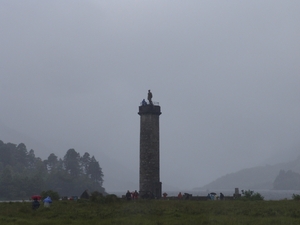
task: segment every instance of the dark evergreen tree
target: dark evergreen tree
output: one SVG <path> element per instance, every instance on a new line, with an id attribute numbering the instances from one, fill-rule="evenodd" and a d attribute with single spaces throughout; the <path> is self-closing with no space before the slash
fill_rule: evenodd
<path id="1" fill-rule="evenodd" d="M 89 165 L 88 173 L 94 184 L 100 184 L 98 185 L 102 186 L 103 180 L 103 175 L 102 170 L 100 166 L 98 160 L 97 162 L 94 156 L 91 159 L 91 161 Z"/>
<path id="2" fill-rule="evenodd" d="M 11 198 L 12 199 L 14 198 L 15 188 L 13 180 L 12 169 L 10 166 L 6 166 L 4 170 L 1 172 L 0 177 L 0 184 L 1 182 L 0 189 L 0 199 L 7 199 Z"/>
<path id="3" fill-rule="evenodd" d="M 14 153 L 13 155 L 15 162 L 14 168 L 15 168 L 20 172 L 26 168 L 28 167 L 28 160 L 27 155 L 28 157 L 28 152 L 26 147 L 25 144 L 21 143 L 15 148 L 16 149 L 12 152 Z"/>
<path id="4" fill-rule="evenodd" d="M 35 156 L 34 150 L 27 151 L 25 144 L 22 143 L 18 145 L 10 143 L 5 144 L 0 140 L 0 199 L 26 199 L 33 195 L 41 193 L 42 190 L 53 190 L 57 192 L 62 196 L 80 195 L 84 190 L 106 192 L 102 186 L 103 180 L 103 173 L 98 161 L 87 152 L 82 157 L 73 149 L 69 149 L 66 153 L 63 159 L 59 159 L 55 154 L 51 153 L 47 159 L 47 160 L 42 161 L 42 159 Z"/>
<path id="5" fill-rule="evenodd" d="M 81 169 L 83 174 L 87 174 L 89 169 L 89 165 L 91 161 L 90 154 L 86 152 L 85 152 L 83 156 L 80 159 L 80 163 Z"/>
<path id="6" fill-rule="evenodd" d="M 53 169 L 55 169 L 58 165 L 58 157 L 53 153 L 51 153 L 46 161 L 46 165 L 49 172 L 53 171 Z"/>
<path id="7" fill-rule="evenodd" d="M 28 166 L 27 164 L 28 169 L 36 169 L 36 159 L 35 155 L 34 150 L 31 149 L 28 153 L 27 158 Z"/>
<path id="8" fill-rule="evenodd" d="M 63 163 L 64 161 L 64 167 L 67 172 L 73 177 L 76 177 L 80 175 L 80 166 L 79 162 L 80 158 L 80 154 L 78 153 L 73 149 L 69 149 L 64 157 Z"/>
<path id="9" fill-rule="evenodd" d="M 13 154 L 12 154 L 16 146 L 17 145 L 14 145 L 10 143 L 6 144 L 2 144 L 0 147 L 0 161 L 3 165 L 3 169 L 4 168 L 8 165 L 13 165 L 14 163 L 12 157 L 13 159 Z"/>

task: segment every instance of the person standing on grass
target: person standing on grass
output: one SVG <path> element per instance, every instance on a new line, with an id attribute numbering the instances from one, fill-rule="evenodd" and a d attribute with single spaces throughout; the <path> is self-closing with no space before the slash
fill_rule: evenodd
<path id="1" fill-rule="evenodd" d="M 131 192 L 130 194 L 129 189 L 126 194 L 126 198 L 128 201 L 131 200 Z"/>
<path id="2" fill-rule="evenodd" d="M 168 194 L 165 192 L 163 193 L 163 197 L 165 200 Z"/>
<path id="3" fill-rule="evenodd" d="M 34 201 L 32 203 L 32 209 L 35 210 L 39 208 L 40 206 L 40 204 L 37 198 L 34 198 Z"/>
<path id="4" fill-rule="evenodd" d="M 224 200 L 224 196 L 223 193 L 220 193 L 220 200 Z"/>
<path id="5" fill-rule="evenodd" d="M 179 191 L 178 198 L 179 199 L 183 198 L 182 197 L 181 191 L 180 193 Z"/>
<path id="6" fill-rule="evenodd" d="M 139 193 L 135 190 L 134 194 L 133 192 L 133 197 L 134 199 L 138 199 Z"/>
<path id="7" fill-rule="evenodd" d="M 50 207 L 51 202 L 52 204 L 52 198 L 51 200 L 50 196 L 49 196 L 43 200 L 44 204 L 44 207 Z"/>

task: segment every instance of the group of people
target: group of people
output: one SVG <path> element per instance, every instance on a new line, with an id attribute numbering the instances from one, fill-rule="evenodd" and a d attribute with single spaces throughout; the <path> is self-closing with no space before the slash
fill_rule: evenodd
<path id="1" fill-rule="evenodd" d="M 216 193 L 212 192 L 213 193 L 209 193 L 207 196 L 207 199 L 210 200 L 224 200 L 225 198 L 224 194 L 221 192 L 219 196 Z M 186 193 L 185 192 L 183 196 L 181 192 L 179 192 L 177 197 L 179 198 L 177 199 L 183 199 L 181 198 L 188 199 L 192 196 L 190 194 Z"/>
<path id="2" fill-rule="evenodd" d="M 224 200 L 225 198 L 224 194 L 221 192 L 219 196 L 216 193 L 212 192 L 207 195 L 207 199 L 210 200 Z M 134 192 L 131 192 L 128 190 L 125 196 L 127 200 L 136 199 L 140 198 L 139 197 L 139 193 L 135 190 Z M 180 191 L 177 196 L 179 200 L 180 199 L 191 199 L 192 197 L 192 195 L 187 193 L 184 193 L 184 196 Z M 154 197 L 151 192 L 148 192 L 140 197 L 143 199 L 154 198 Z M 162 195 L 162 196 L 165 200 L 168 195 L 165 191 Z"/>
<path id="3" fill-rule="evenodd" d="M 33 200 L 32 205 L 32 209 L 35 210 L 39 208 L 40 207 L 40 203 L 38 198 L 36 196 Z M 44 205 L 44 207 L 49 207 L 52 202 L 52 200 L 50 196 L 46 197 L 43 201 Z"/>
<path id="4" fill-rule="evenodd" d="M 207 195 L 207 199 L 210 200 L 224 200 L 224 196 L 225 197 L 223 193 L 221 192 L 219 197 L 216 193 L 210 193 Z"/>
<path id="5" fill-rule="evenodd" d="M 134 199 L 138 199 L 139 198 L 139 194 L 136 189 L 134 192 L 130 192 L 129 189 L 126 194 L 126 199 L 129 200 Z"/>
<path id="6" fill-rule="evenodd" d="M 177 197 L 179 198 L 177 199 L 183 199 L 181 198 L 185 199 L 189 199 L 193 196 L 191 194 L 185 193 L 182 195 L 182 194 L 180 191 Z"/>

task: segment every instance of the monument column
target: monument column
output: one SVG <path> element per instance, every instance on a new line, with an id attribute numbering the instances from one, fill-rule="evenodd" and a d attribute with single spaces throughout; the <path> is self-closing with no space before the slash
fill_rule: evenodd
<path id="1" fill-rule="evenodd" d="M 144 103 L 139 107 L 140 123 L 140 159 L 139 182 L 139 189 L 141 197 L 150 197 L 161 198 L 162 194 L 162 185 L 160 181 L 160 168 L 159 145 L 159 117 L 161 113 L 159 103 L 152 103 L 152 101 L 148 104 Z"/>

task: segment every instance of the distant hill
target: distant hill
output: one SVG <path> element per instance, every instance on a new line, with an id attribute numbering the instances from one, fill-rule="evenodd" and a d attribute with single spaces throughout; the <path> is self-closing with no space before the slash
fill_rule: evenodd
<path id="1" fill-rule="evenodd" d="M 292 190 L 290 189 L 296 190 L 300 190 L 300 173 L 297 173 L 290 170 L 287 171 L 281 170 L 275 180 L 273 185 L 274 189 L 279 190 Z"/>
<path id="2" fill-rule="evenodd" d="M 290 170 L 300 174 L 300 155 L 298 158 L 292 161 L 284 163 L 278 163 L 280 164 L 262 166 L 244 169 L 237 172 L 225 175 L 208 184 L 201 187 L 195 188 L 200 190 L 215 189 L 219 190 L 220 189 L 232 189 L 236 188 L 245 189 L 273 189 L 273 184 L 281 169 L 286 171 Z"/>

